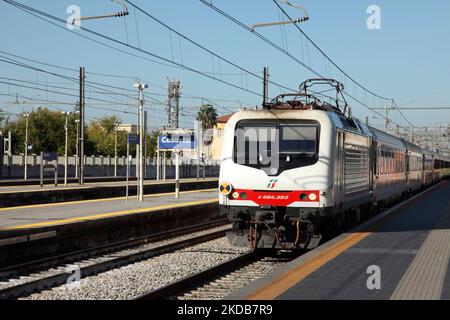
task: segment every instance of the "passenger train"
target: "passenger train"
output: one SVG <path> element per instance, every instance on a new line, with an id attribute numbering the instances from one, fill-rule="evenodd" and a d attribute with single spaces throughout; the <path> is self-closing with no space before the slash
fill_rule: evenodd
<path id="1" fill-rule="evenodd" d="M 332 79 L 310 79 L 301 84 L 299 92 L 280 95 L 259 110 L 246 110 L 235 113 L 228 121 L 225 128 L 219 183 L 219 203 L 222 212 L 228 215 L 234 228 L 227 235 L 232 244 L 257 248 L 269 248 L 290 249 L 315 247 L 328 234 L 346 229 L 375 214 L 392 202 L 403 198 L 450 175 L 450 158 L 422 148 L 410 142 L 370 126 L 351 116 L 343 91 L 343 85 Z M 310 88 L 315 85 L 331 85 L 336 94 L 332 103 L 322 101 Z"/>

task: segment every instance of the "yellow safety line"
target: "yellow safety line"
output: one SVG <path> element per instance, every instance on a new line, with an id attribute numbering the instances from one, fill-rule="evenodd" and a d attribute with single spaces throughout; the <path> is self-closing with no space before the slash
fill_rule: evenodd
<path id="1" fill-rule="evenodd" d="M 267 285 L 246 297 L 249 300 L 272 300 L 300 282 L 323 265 L 332 260 L 346 250 L 362 240 L 371 234 L 370 232 L 362 232 L 360 233 L 352 234 L 323 252 L 306 262 L 284 274 Z"/>
<path id="2" fill-rule="evenodd" d="M 72 201 L 64 202 L 50 203 L 30 205 L 1 208 L 0 207 L 0 212 L 17 210 L 22 209 L 26 209 L 46 207 L 59 206 L 74 204 L 93 203 L 100 202 L 104 202 L 124 199 L 127 197 L 120 197 L 104 198 L 100 199 L 84 200 Z M 216 191 L 218 188 L 214 188 L 210 189 L 193 190 L 185 191 L 181 191 L 180 194 L 186 194 L 199 192 L 207 192 Z M 162 193 L 146 195 L 145 194 L 144 198 L 148 198 L 162 196 L 171 195 L 176 194 L 173 192 L 166 193 Z M 137 196 L 131 196 L 128 198 L 134 198 Z"/>
<path id="3" fill-rule="evenodd" d="M 46 222 L 33 223 L 29 224 L 0 228 L 0 231 L 6 231 L 29 228 L 41 227 L 52 226 L 87 220 L 106 218 L 133 214 L 142 213 L 152 212 L 160 210 L 169 209 L 187 206 L 191 206 L 212 203 L 218 202 L 218 199 L 214 198 L 215 199 L 200 200 L 202 201 L 185 202 L 177 204 L 173 204 L 154 207 L 141 208 L 137 209 L 106 213 L 77 217 Z"/>
<path id="4" fill-rule="evenodd" d="M 319 268 L 332 260 L 345 251 L 373 233 L 374 232 L 357 232 L 347 236 L 343 239 L 304 263 L 301 264 L 273 280 L 268 284 L 249 295 L 244 299 L 253 300 L 273 300 L 286 291 L 297 284 Z M 399 206 L 403 206 L 409 203 L 445 182 L 445 180 L 437 184 L 408 199 L 404 202 L 388 210 L 397 210 Z M 380 223 L 383 220 L 377 220 L 370 225 L 366 229 Z"/>

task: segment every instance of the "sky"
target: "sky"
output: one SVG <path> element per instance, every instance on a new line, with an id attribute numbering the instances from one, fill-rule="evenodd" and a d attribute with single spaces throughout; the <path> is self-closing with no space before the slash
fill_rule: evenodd
<path id="1" fill-rule="evenodd" d="M 261 105 L 263 66 L 269 66 L 270 81 L 286 88 L 271 84 L 269 94 L 271 98 L 290 89 L 295 90 L 302 81 L 315 76 L 302 63 L 324 76 L 335 78 L 344 83 L 347 92 L 369 107 L 380 109 L 385 107 L 389 102 L 366 93 L 334 67 L 293 25 L 265 27 L 257 29 L 259 33 L 288 52 L 296 61 L 275 49 L 248 31 L 232 22 L 197 0 L 131 0 L 132 4 L 145 11 L 148 16 L 127 3 L 130 14 L 125 18 L 113 18 L 81 21 L 82 26 L 121 42 L 113 42 L 81 30 L 68 30 L 65 25 L 57 22 L 53 25 L 0 0 L 1 60 L 18 61 L 61 76 L 28 69 L 0 61 L 0 109 L 7 113 L 17 114 L 43 105 L 56 110 L 72 110 L 77 100 L 78 88 L 77 82 L 60 76 L 78 78 L 77 69 L 84 65 L 91 85 L 87 90 L 87 118 L 93 120 L 107 114 L 117 114 L 126 124 L 135 121 L 135 95 L 133 85 L 136 77 L 149 84 L 146 94 L 146 108 L 149 112 L 149 127 L 159 127 L 167 121 L 164 109 L 165 87 L 168 79 L 180 80 L 182 85 L 181 112 L 181 126 L 191 127 L 197 107 L 208 101 L 197 97 L 204 97 L 215 104 L 220 115 L 229 113 L 243 107 Z M 450 1 L 362 0 L 330 1 L 320 0 L 291 1 L 307 9 L 311 20 L 300 24 L 303 31 L 325 54 L 358 83 L 380 96 L 395 100 L 399 107 L 439 107 L 450 106 L 450 42 L 446 41 L 450 28 Z M 272 0 L 212 0 L 213 4 L 249 27 L 256 23 L 281 21 L 284 17 Z M 71 5 L 79 6 L 82 16 L 102 15 L 122 10 L 121 6 L 108 0 L 45 0 L 38 1 L 18 0 L 18 2 L 66 20 L 70 16 L 66 9 Z M 403 126 L 431 126 L 449 123 L 450 110 L 403 110 L 405 118 L 397 111 L 390 111 L 389 118 Z M 362 119 L 368 117 L 371 124 L 382 127 L 383 119 L 352 99 L 348 99 L 354 115 Z M 371 14 L 366 11 L 371 4 L 380 7 L 381 30 L 368 30 L 367 21 Z M 280 4 L 294 19 L 303 16 L 303 12 L 292 7 Z M 74 70 L 61 69 L 12 56 L 9 54 Z M 121 50 L 121 52 L 84 38 L 87 36 Z M 173 65 L 171 61 L 202 72 L 207 76 Z M 203 47 L 202 49 L 186 40 L 191 39 Z M 166 27 L 174 29 L 187 38 L 182 37 Z M 165 62 L 149 54 L 165 58 Z M 20 104 L 14 103 L 16 93 Z M 150 17 L 158 19 L 164 26 Z"/>

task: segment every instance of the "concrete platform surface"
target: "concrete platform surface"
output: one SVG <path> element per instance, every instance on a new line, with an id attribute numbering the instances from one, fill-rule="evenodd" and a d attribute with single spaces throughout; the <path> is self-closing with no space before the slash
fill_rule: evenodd
<path id="1" fill-rule="evenodd" d="M 119 197 L 113 198 L 42 204 L 13 207 L 0 209 L 0 237 L 3 232 L 15 230 L 46 227 L 89 220 L 109 218 L 140 213 L 174 208 L 179 207 L 213 203 L 218 202 L 218 198 L 217 189 L 208 189 L 206 190 L 186 191 L 180 192 L 180 199 L 175 199 L 174 193 L 153 194 L 145 196 L 144 202 L 138 202 L 135 196 L 130 196 L 128 202 L 125 202 L 125 197 Z"/>
<path id="2" fill-rule="evenodd" d="M 269 300 L 273 299 L 290 300 L 402 300 L 418 300 L 450 299 L 450 180 L 445 180 L 427 190 L 375 217 L 358 227 L 301 256 L 278 271 L 253 283 L 228 297 L 230 299 Z"/>

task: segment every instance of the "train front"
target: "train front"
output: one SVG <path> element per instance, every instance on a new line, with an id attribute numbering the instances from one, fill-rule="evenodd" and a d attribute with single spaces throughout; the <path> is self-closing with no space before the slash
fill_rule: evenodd
<path id="1" fill-rule="evenodd" d="M 219 201 L 222 212 L 227 214 L 234 228 L 228 235 L 230 242 L 238 246 L 251 246 L 255 248 L 270 248 L 291 249 L 315 246 L 320 241 L 321 223 L 334 205 L 333 200 L 333 167 L 335 136 L 332 113 L 318 110 L 253 110 L 239 112 L 233 115 L 226 124 L 219 183 Z"/>

